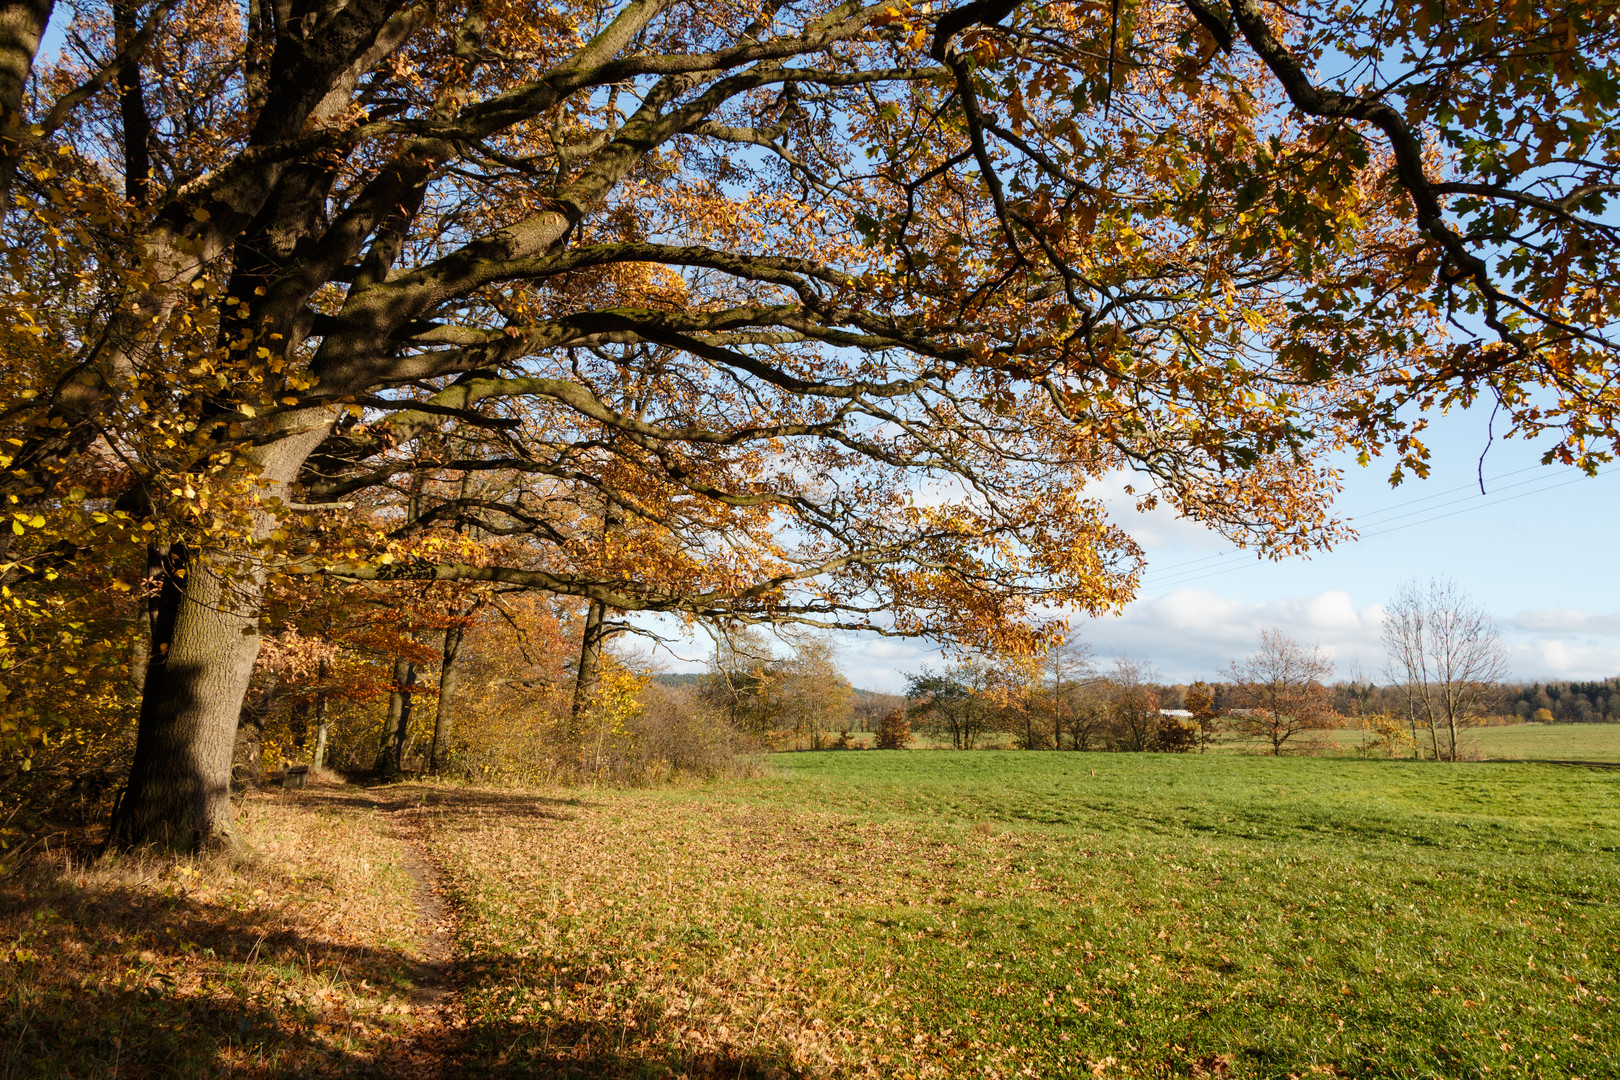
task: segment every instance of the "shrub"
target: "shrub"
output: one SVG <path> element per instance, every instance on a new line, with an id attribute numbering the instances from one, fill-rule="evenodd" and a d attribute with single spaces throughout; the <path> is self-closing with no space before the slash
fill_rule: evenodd
<path id="1" fill-rule="evenodd" d="M 1410 756 L 1416 749 L 1418 744 L 1412 733 L 1407 720 L 1387 711 L 1364 717 L 1364 723 L 1368 736 L 1361 751 L 1366 755 L 1382 754 L 1392 758 Z"/>
<path id="2" fill-rule="evenodd" d="M 898 708 L 888 713 L 881 721 L 876 740 L 876 748 L 881 749 L 905 749 L 912 740 L 909 719 L 904 709 Z"/>
<path id="3" fill-rule="evenodd" d="M 1199 744 L 1200 726 L 1194 721 L 1187 721 L 1173 717 L 1163 717 L 1160 722 L 1151 748 L 1159 752 L 1184 753 L 1194 750 Z"/>

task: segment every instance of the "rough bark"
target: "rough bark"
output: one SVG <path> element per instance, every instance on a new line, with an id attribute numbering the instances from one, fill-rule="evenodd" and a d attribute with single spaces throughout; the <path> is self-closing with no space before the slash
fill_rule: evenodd
<path id="1" fill-rule="evenodd" d="M 263 780 L 263 736 L 267 721 L 274 704 L 276 688 L 275 680 L 271 679 L 255 693 L 248 696 L 240 711 L 233 752 L 231 785 L 234 790 L 259 787 Z"/>
<path id="2" fill-rule="evenodd" d="M 117 80 L 124 155 L 125 196 L 137 207 L 146 207 L 151 168 L 150 143 L 153 127 L 145 101 L 138 57 L 132 56 L 118 67 Z M 130 0 L 120 0 L 113 5 L 116 46 L 123 52 L 137 33 L 134 3 Z"/>
<path id="3" fill-rule="evenodd" d="M 462 625 L 454 625 L 445 630 L 432 748 L 430 756 L 430 773 L 437 774 L 448 761 L 454 729 L 455 692 L 459 676 L 459 660 L 464 631 Z"/>
<path id="4" fill-rule="evenodd" d="M 394 685 L 389 697 L 388 711 L 376 762 L 376 771 L 385 778 L 396 778 L 402 770 L 404 748 L 408 738 L 413 703 L 416 674 L 415 664 L 405 657 L 397 657 L 394 666 Z"/>
<path id="5" fill-rule="evenodd" d="M 315 769 L 325 766 L 328 738 L 328 707 L 326 691 L 326 683 L 329 673 L 329 663 L 323 659 L 319 665 L 318 672 L 319 688 L 314 703 L 314 721 L 316 732 L 316 740 L 312 759 Z"/>
<path id="6" fill-rule="evenodd" d="M 601 660 L 609 629 L 606 618 L 606 607 L 599 601 L 592 601 L 587 612 L 576 676 L 576 682 L 572 705 L 572 715 L 577 729 L 581 717 L 596 695 L 600 679 Z"/>
<path id="7" fill-rule="evenodd" d="M 162 558 L 161 584 L 154 601 L 152 645 L 129 783 L 111 822 L 107 844 L 115 848 L 152 844 L 188 850 L 227 846 L 234 842 L 233 816 L 229 796 L 231 763 L 237 725 L 260 647 L 258 618 L 264 582 L 261 562 L 224 555 L 194 557 L 182 544 L 174 544 Z M 328 430 L 330 421 L 295 415 L 285 420 L 287 436 L 259 452 L 259 477 L 269 498 L 283 497 L 290 477 Z M 278 523 L 272 514 L 260 510 L 252 530 L 254 540 L 268 537 Z"/>
<path id="8" fill-rule="evenodd" d="M 239 715 L 260 643 L 256 615 L 258 583 L 249 579 L 244 586 L 254 594 L 251 605 L 235 594 L 245 583 L 228 578 L 219 567 L 172 551 L 158 604 L 157 632 L 147 673 L 130 780 L 112 823 L 107 843 L 118 848 L 150 844 L 190 851 L 230 845 L 234 839 L 230 798 L 230 769 Z"/>
<path id="9" fill-rule="evenodd" d="M 21 151 L 20 129 L 22 124 L 21 108 L 27 84 L 42 36 L 54 6 L 53 0 L 10 0 L 0 4 L 0 215 L 9 210 L 11 191 Z"/>

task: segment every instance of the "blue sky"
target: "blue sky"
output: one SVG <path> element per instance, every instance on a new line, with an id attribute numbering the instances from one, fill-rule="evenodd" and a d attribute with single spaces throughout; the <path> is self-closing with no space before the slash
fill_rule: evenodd
<path id="1" fill-rule="evenodd" d="M 1572 469 L 1539 465 L 1545 445 L 1496 439 L 1485 458 L 1486 495 L 1480 495 L 1477 474 L 1487 439 L 1488 409 L 1474 409 L 1430 418 L 1433 470 L 1427 479 L 1389 487 L 1390 461 L 1377 459 L 1365 470 L 1350 463 L 1336 510 L 1350 519 L 1362 538 L 1311 558 L 1261 562 L 1251 553 L 1235 551 L 1214 534 L 1165 510 L 1138 516 L 1121 492 L 1108 501 L 1147 551 L 1149 568 L 1137 599 L 1118 616 L 1078 621 L 1073 629 L 1103 660 L 1122 653 L 1152 663 L 1168 681 L 1217 676 L 1228 662 L 1254 649 L 1263 628 L 1277 626 L 1301 640 L 1319 643 L 1336 661 L 1338 678 L 1356 672 L 1382 682 L 1381 607 L 1406 579 L 1450 576 L 1493 614 L 1510 650 L 1514 676 L 1521 679 L 1584 678 L 1620 674 L 1620 582 L 1614 555 L 1620 536 L 1620 464 L 1589 478 Z M 922 646 L 850 641 L 845 660 L 855 683 L 883 689 L 899 685 L 908 666 L 928 662 L 930 650 Z"/>
<path id="2" fill-rule="evenodd" d="M 1308 559 L 1260 561 L 1250 552 L 1235 552 L 1219 536 L 1164 509 L 1140 516 L 1117 484 L 1104 486 L 1104 499 L 1147 552 L 1148 568 L 1139 597 L 1116 617 L 1077 620 L 1073 628 L 1103 662 L 1121 654 L 1152 663 L 1167 682 L 1217 677 L 1230 661 L 1252 652 L 1264 627 L 1279 627 L 1299 640 L 1319 643 L 1334 660 L 1339 678 L 1361 675 L 1382 682 L 1381 607 L 1405 580 L 1450 576 L 1496 617 L 1518 679 L 1598 678 L 1620 673 L 1620 578 L 1613 553 L 1620 542 L 1620 463 L 1590 479 L 1572 469 L 1538 464 L 1545 445 L 1496 438 L 1484 461 L 1487 494 L 1480 496 L 1476 471 L 1487 444 L 1488 408 L 1431 417 L 1428 437 L 1434 460 L 1430 477 L 1389 487 L 1390 461 L 1377 459 L 1365 470 L 1350 463 L 1336 511 L 1351 520 L 1362 538 Z M 852 636 L 842 638 L 844 671 L 858 687 L 898 691 L 909 673 L 940 660 L 929 644 Z M 695 641 L 686 656 L 701 657 L 706 645 Z M 696 667 L 664 658 L 675 670 Z"/>

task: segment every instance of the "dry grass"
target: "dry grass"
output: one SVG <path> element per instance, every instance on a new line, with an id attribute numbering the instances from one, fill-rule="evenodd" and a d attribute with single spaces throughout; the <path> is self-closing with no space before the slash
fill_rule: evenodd
<path id="1" fill-rule="evenodd" d="M 952 1053 L 958 1036 L 937 1027 L 927 996 L 892 979 L 918 926 L 854 957 L 840 917 L 840 904 L 889 905 L 908 923 L 916 905 L 964 891 L 959 848 L 900 825 L 852 831 L 845 817 L 724 802 L 670 800 L 659 794 L 606 791 L 571 799 L 492 791 L 425 790 L 432 841 L 464 916 L 463 946 L 474 959 L 466 1005 L 473 1041 L 468 1054 L 484 1067 L 551 1076 L 884 1076 L 890 1063 Z"/>
<path id="2" fill-rule="evenodd" d="M 0 885 L 0 1078 L 74 1076 L 286 1076 L 343 1072 L 410 1053 L 419 1039 L 408 997 L 421 945 L 405 851 L 384 814 L 356 790 L 321 784 L 301 792 L 253 794 L 240 807 L 241 853 L 193 860 L 131 855 L 92 861 L 58 855 L 42 858 Z"/>

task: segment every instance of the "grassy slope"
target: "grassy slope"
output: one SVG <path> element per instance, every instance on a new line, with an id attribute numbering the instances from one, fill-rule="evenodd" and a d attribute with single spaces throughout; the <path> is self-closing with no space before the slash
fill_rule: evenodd
<path id="1" fill-rule="evenodd" d="M 1613 1005 L 1620 968 L 1620 774 L 1605 768 L 1491 763 L 1448 765 L 1325 759 L 875 752 L 778 756 L 773 776 L 692 790 L 595 794 L 559 803 L 464 791 L 433 813 L 435 844 L 465 907 L 465 943 L 479 969 L 469 1006 L 479 1060 L 520 1073 L 595 1075 L 847 1075 L 1616 1076 L 1620 1031 Z"/>

